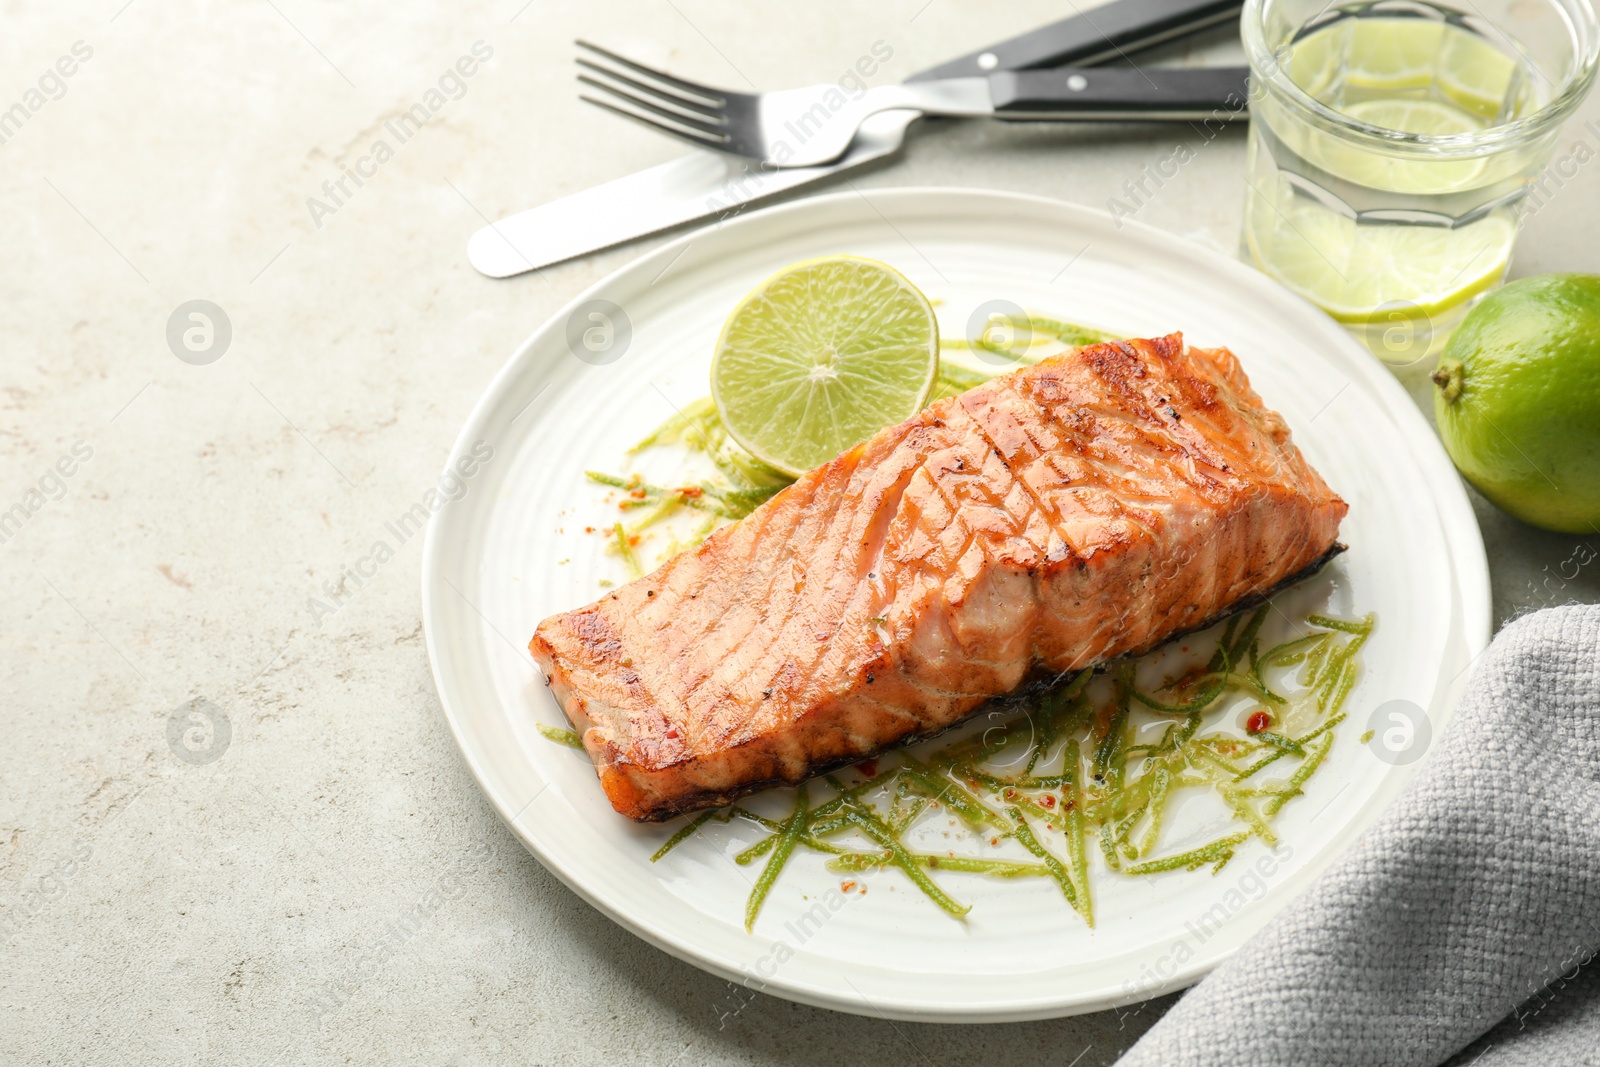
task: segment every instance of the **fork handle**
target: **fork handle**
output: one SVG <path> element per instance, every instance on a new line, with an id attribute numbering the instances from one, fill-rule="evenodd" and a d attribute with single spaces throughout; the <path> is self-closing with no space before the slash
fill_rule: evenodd
<path id="1" fill-rule="evenodd" d="M 1178 68 L 1109 67 L 1103 68 L 1006 71 L 989 75 L 989 90 L 995 118 L 1016 121 L 1191 121 L 1226 122 L 1246 117 L 1248 106 L 1248 67 Z"/>

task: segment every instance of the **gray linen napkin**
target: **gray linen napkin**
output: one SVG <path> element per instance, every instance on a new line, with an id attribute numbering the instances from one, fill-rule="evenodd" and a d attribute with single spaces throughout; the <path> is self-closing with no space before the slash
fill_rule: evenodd
<path id="1" fill-rule="evenodd" d="M 1371 829 L 1294 906 L 1285 910 L 1235 956 L 1198 984 L 1119 1061 L 1119 1067 L 1186 1067 L 1211 1064 L 1406 1067 L 1600 1064 L 1600 964 L 1585 966 L 1600 946 L 1600 607 L 1563 607 L 1523 617 L 1505 628 L 1477 664 L 1466 695 L 1419 777 Z"/>

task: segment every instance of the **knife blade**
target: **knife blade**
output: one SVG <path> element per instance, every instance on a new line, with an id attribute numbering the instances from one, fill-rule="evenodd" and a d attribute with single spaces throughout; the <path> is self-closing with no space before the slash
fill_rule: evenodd
<path id="1" fill-rule="evenodd" d="M 870 117 L 862 126 L 845 157 L 833 163 L 817 167 L 780 169 L 713 152 L 696 152 L 519 213 L 480 228 L 469 240 L 468 256 L 473 268 L 490 277 L 503 278 L 533 270 L 703 218 L 723 221 L 742 212 L 748 204 L 897 153 L 907 129 L 921 114 L 914 111 L 888 111 Z"/>
<path id="2" fill-rule="evenodd" d="M 921 113 L 907 110 L 880 113 L 866 120 L 845 157 L 824 166 L 780 170 L 719 153 L 697 152 L 509 216 L 479 229 L 468 241 L 468 257 L 473 267 L 488 276 L 503 279 L 701 219 L 723 221 L 742 212 L 750 204 L 894 155 L 903 145 L 905 134 Z M 1240 9 L 1241 0 L 1115 0 L 1086 14 L 1078 14 L 912 76 L 908 81 L 1073 63 L 1089 65 L 1225 20 Z"/>

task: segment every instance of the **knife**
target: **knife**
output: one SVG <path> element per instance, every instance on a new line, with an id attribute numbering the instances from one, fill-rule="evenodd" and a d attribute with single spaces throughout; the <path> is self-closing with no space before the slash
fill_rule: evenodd
<path id="1" fill-rule="evenodd" d="M 468 257 L 474 268 L 491 277 L 507 278 L 703 218 L 721 222 L 739 214 L 751 203 L 897 154 L 907 131 L 922 113 L 899 109 L 872 116 L 862 125 L 848 153 L 837 162 L 815 167 L 777 169 L 721 153 L 697 152 L 510 216 L 480 228 L 469 240 Z M 1090 65 L 1227 20 L 1240 12 L 1242 0 L 1114 0 L 1109 4 L 1046 26 L 912 76 L 910 82 L 1067 64 Z"/>

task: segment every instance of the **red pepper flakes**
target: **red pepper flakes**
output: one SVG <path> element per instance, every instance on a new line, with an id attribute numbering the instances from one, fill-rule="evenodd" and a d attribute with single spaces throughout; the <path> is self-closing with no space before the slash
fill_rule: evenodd
<path id="1" fill-rule="evenodd" d="M 679 495 L 689 498 L 697 498 L 703 495 L 703 490 L 699 487 L 692 486 L 680 488 L 678 491 Z"/>
<path id="2" fill-rule="evenodd" d="M 878 770 L 877 761 L 874 759 L 864 761 L 858 764 L 856 769 L 869 778 L 873 778 L 877 776 Z"/>
<path id="3" fill-rule="evenodd" d="M 1253 735 L 1258 734 L 1268 729 L 1272 724 L 1272 717 L 1265 709 L 1261 709 L 1249 716 L 1246 725 L 1247 732 Z"/>
<path id="4" fill-rule="evenodd" d="M 1056 797 L 1052 794 L 1046 794 L 1037 799 L 1041 806 L 1047 809 L 1052 809 L 1057 805 Z"/>
<path id="5" fill-rule="evenodd" d="M 856 884 L 853 880 L 848 880 L 841 883 L 841 890 L 846 893 L 850 892 L 855 888 Z"/>

